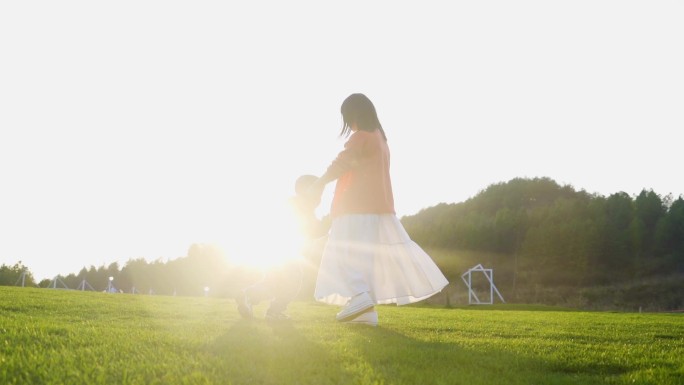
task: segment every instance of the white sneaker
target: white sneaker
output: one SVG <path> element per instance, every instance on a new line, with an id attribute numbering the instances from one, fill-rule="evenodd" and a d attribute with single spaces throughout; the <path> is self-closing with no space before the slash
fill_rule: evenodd
<path id="1" fill-rule="evenodd" d="M 369 309 L 374 307 L 374 302 L 368 293 L 369 292 L 364 292 L 353 297 L 343 309 L 336 315 L 336 319 L 341 322 L 345 322 L 353 319 L 365 312 Z"/>
<path id="2" fill-rule="evenodd" d="M 349 321 L 346 321 L 346 323 L 353 324 L 361 324 L 373 326 L 378 326 L 378 316 L 377 311 L 373 310 L 374 311 L 368 311 L 364 313 Z"/>

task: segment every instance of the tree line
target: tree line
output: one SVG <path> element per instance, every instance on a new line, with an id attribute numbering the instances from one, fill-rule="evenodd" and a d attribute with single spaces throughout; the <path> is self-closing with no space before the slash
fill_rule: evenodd
<path id="1" fill-rule="evenodd" d="M 517 286 L 570 286 L 581 287 L 614 284 L 684 272 L 684 198 L 660 195 L 651 190 L 644 190 L 634 197 L 621 191 L 607 196 L 578 191 L 569 185 L 560 185 L 550 178 L 516 178 L 506 182 L 493 184 L 465 202 L 450 204 L 442 203 L 401 219 L 409 235 L 420 245 L 435 248 L 458 249 L 497 253 L 499 263 L 511 266 L 511 278 Z"/>
<path id="2" fill-rule="evenodd" d="M 260 278 L 260 272 L 248 268 L 232 265 L 228 263 L 221 249 L 212 245 L 192 244 L 186 256 L 168 261 L 157 260 L 149 262 L 143 258 L 131 259 L 122 267 L 116 262 L 98 267 L 92 266 L 88 268 L 84 267 L 78 272 L 36 282 L 28 267 L 20 262 L 12 266 L 0 265 L 0 285 L 82 290 L 95 291 L 105 291 L 109 290 L 126 293 L 195 296 L 205 295 L 220 296 L 233 295 L 235 290 Z"/>

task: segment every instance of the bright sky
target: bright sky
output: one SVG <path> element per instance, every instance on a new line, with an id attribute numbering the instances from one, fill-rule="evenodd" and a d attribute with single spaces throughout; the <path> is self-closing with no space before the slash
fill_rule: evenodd
<path id="1" fill-rule="evenodd" d="M 0 264 L 25 263 L 39 280 L 131 258 L 172 259 L 185 255 L 191 243 L 220 243 L 230 253 L 250 243 L 258 252 L 278 252 L 279 232 L 258 227 L 265 222 L 281 229 L 284 217 L 273 211 L 291 195 L 295 178 L 304 173 L 321 174 L 345 143 L 339 138 L 341 101 L 352 92 L 364 92 L 374 102 L 389 139 L 396 204 L 400 217 L 443 202 L 462 202 L 490 185 L 517 177 L 550 177 L 558 182 L 605 195 L 623 191 L 633 195 L 646 188 L 661 194 L 684 195 L 684 179 L 681 175 L 681 134 L 684 122 L 684 4 L 680 1 L 343 1 L 6 1 L 0 3 Z M 330 184 L 319 213 L 327 211 L 332 188 Z"/>

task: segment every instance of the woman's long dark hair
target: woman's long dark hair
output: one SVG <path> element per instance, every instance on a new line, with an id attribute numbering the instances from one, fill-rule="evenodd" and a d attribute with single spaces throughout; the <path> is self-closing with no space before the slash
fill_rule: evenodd
<path id="1" fill-rule="evenodd" d="M 343 125 L 339 136 L 349 136 L 351 132 L 351 126 L 355 123 L 360 130 L 371 132 L 378 128 L 386 141 L 387 139 L 386 135 L 379 121 L 375 107 L 368 97 L 360 93 L 355 93 L 347 97 L 341 105 L 341 112 L 343 119 Z"/>

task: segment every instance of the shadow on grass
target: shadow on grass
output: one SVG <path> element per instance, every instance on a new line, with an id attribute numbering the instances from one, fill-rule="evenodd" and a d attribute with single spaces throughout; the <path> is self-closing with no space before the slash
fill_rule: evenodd
<path id="1" fill-rule="evenodd" d="M 350 384 L 355 383 L 354 375 L 338 364 L 338 360 L 330 352 L 320 345 L 313 343 L 288 321 L 272 322 L 261 320 L 238 320 L 225 334 L 216 338 L 206 351 L 226 364 L 221 368 L 230 383 L 241 384 Z"/>
<path id="2" fill-rule="evenodd" d="M 414 338 L 396 331 L 389 327 L 374 327 L 338 324 L 331 320 L 329 327 L 313 327 L 300 321 L 271 323 L 261 320 L 246 321 L 241 319 L 204 350 L 224 365 L 217 367 L 223 377 L 235 384 L 447 384 L 599 384 L 614 381 L 615 377 L 627 372 L 628 368 L 615 364 L 591 362 L 569 365 L 524 354 L 517 354 L 494 347 L 479 350 L 463 342 L 441 341 L 439 334 L 446 332 L 425 330 L 425 333 L 436 333 L 428 341 Z M 316 336 L 304 335 L 314 329 L 318 331 Z"/>
<path id="3" fill-rule="evenodd" d="M 429 342 L 418 340 L 384 327 L 371 328 L 354 325 L 348 325 L 354 329 L 355 339 L 354 344 L 363 358 L 374 370 L 377 376 L 392 384 L 579 384 L 597 384 L 607 382 L 609 378 L 626 373 L 628 368 L 615 364 L 604 364 L 593 362 L 573 367 L 521 354 L 515 354 L 501 349 L 491 348 L 480 350 L 452 342 Z"/>

